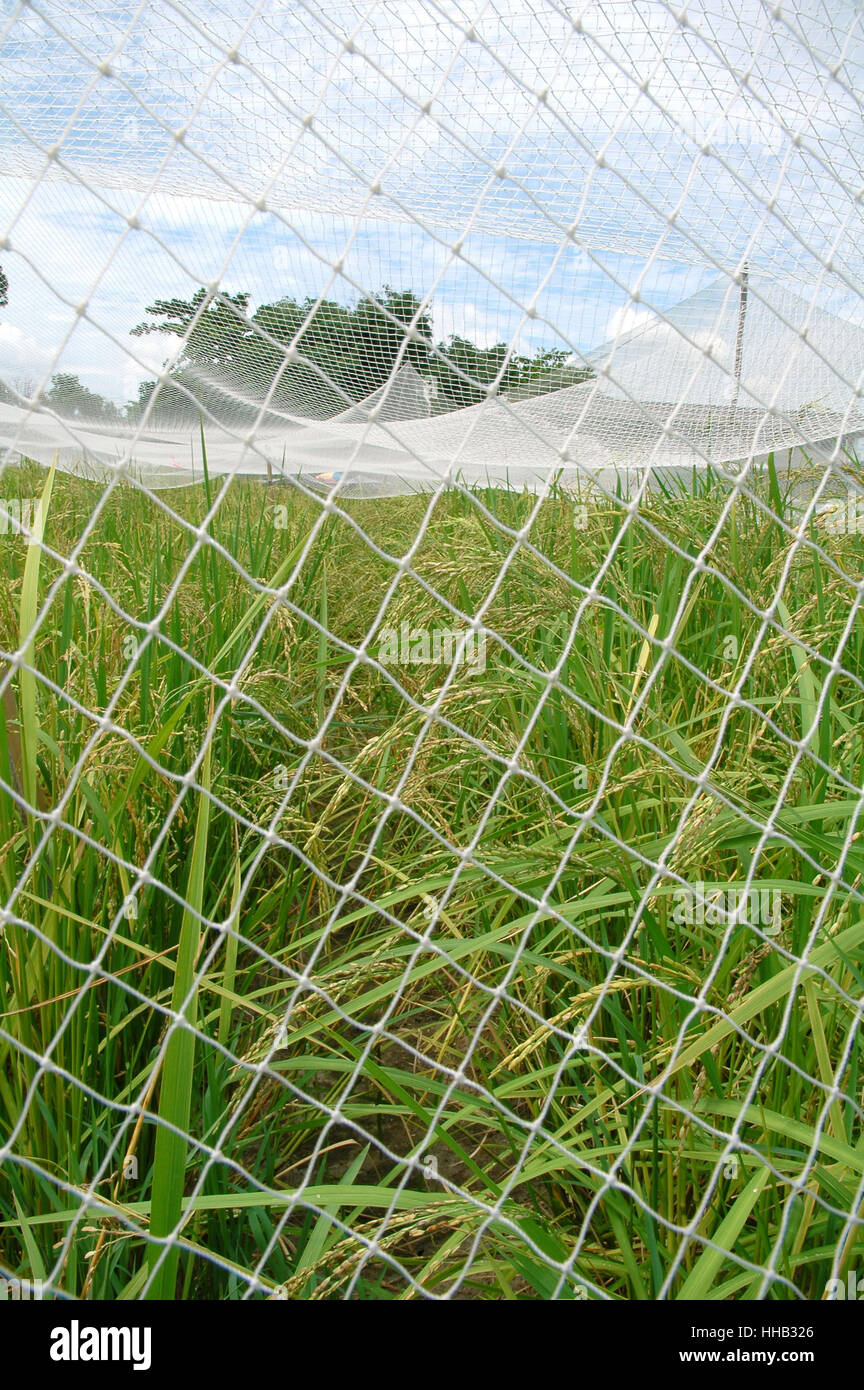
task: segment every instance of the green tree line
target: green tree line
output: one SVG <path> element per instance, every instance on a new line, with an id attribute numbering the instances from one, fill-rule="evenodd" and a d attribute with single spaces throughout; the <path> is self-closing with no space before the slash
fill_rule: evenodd
<path id="1" fill-rule="evenodd" d="M 431 313 L 413 291 L 387 287 L 348 306 L 332 300 L 282 298 L 249 312 L 250 294 L 197 291 L 189 298 L 155 299 L 145 310 L 146 317 L 131 330 L 134 337 L 156 334 L 179 339 L 181 345 L 158 392 L 155 381 L 142 381 L 137 399 L 120 408 L 87 388 L 73 374 L 56 374 L 42 399 L 60 413 L 88 420 L 137 422 L 150 404 L 150 422 L 197 420 L 203 407 L 214 416 L 246 414 L 255 419 L 264 401 L 273 411 L 327 419 L 377 391 L 401 367 L 411 367 L 425 379 L 432 410 L 442 412 L 472 405 L 486 397 L 489 386 L 512 399 L 541 394 L 585 380 L 591 372 L 572 363 L 563 349 L 544 349 L 528 355 L 509 352 L 505 342 L 484 348 L 457 334 L 436 343 Z"/>

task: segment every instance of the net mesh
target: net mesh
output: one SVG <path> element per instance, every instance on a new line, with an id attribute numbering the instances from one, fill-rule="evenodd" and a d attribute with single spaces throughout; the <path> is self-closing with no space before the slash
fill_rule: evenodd
<path id="1" fill-rule="evenodd" d="M 11 1288 L 73 1298 L 855 1298 L 862 1220 L 861 619 L 862 213 L 864 29 L 859 4 L 491 0 L 346 3 L 1 3 L 0 526 L 7 582 L 0 612 L 2 923 L 0 1266 Z"/>

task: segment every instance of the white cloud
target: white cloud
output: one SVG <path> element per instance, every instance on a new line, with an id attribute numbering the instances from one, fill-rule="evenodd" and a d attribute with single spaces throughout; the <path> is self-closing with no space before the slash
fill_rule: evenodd
<path id="1" fill-rule="evenodd" d="M 454 334 L 468 338 L 479 347 L 490 347 L 511 335 L 506 331 L 502 331 L 502 324 L 499 317 L 479 311 L 471 302 L 441 302 L 435 306 L 434 317 L 435 336 L 445 340 Z"/>
<path id="2" fill-rule="evenodd" d="M 53 355 L 49 345 L 26 332 L 17 324 L 5 322 L 0 324 L 0 376 L 14 383 L 42 377 L 50 365 Z"/>
<path id="3" fill-rule="evenodd" d="M 658 322 L 657 316 L 649 310 L 641 309 L 631 304 L 627 304 L 617 309 L 610 318 L 606 326 L 605 337 L 607 341 L 616 340 L 633 330 Z"/>

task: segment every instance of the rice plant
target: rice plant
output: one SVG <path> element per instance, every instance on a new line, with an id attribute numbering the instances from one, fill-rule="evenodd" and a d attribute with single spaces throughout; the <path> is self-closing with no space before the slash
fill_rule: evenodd
<path id="1" fill-rule="evenodd" d="M 819 1299 L 838 1260 L 841 1278 L 863 1258 L 858 1216 L 864 1161 L 858 1004 L 864 973 L 859 816 L 863 750 L 861 537 L 804 526 L 774 473 L 762 496 L 736 496 L 711 476 L 685 497 L 660 491 L 635 510 L 612 499 L 576 500 L 479 489 L 323 508 L 297 489 L 238 481 L 147 497 L 25 467 L 2 477 L 7 494 L 40 496 L 38 545 L 4 534 L 0 648 L 8 681 L 0 756 L 0 873 L 6 910 L 0 942 L 0 1117 L 8 1148 L 0 1172 L 0 1262 L 18 1277 L 45 1278 L 74 1298 L 408 1299 L 448 1294 L 475 1299 Z M 451 630 L 481 612 L 486 663 L 380 662 L 377 632 Z M 748 884 L 781 906 L 769 922 L 713 909 Z M 194 533 L 212 508 L 203 545 Z"/>

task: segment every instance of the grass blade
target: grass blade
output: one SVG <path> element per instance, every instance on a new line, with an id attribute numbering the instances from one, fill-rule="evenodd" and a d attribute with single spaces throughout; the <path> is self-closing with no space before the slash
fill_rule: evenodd
<path id="1" fill-rule="evenodd" d="M 45 527 L 54 481 L 56 465 L 52 465 L 41 496 L 34 510 L 31 541 L 28 546 L 23 576 L 19 618 L 19 641 L 28 670 L 21 668 L 19 672 L 21 767 L 22 794 L 31 807 L 37 807 L 37 758 L 38 724 L 36 686 L 36 677 L 32 669 L 35 664 L 35 639 L 33 635 L 37 617 L 40 564 Z"/>
<path id="2" fill-rule="evenodd" d="M 189 1129 L 194 1065 L 195 1037 L 188 1029 L 178 1026 L 171 1033 L 165 1053 L 160 1090 L 159 1117 L 164 1123 L 157 1132 L 152 1195 L 151 1234 L 160 1239 L 170 1235 L 181 1217 L 187 1146 L 185 1135 Z M 171 1008 L 184 1016 L 194 1028 L 197 1015 L 197 999 L 195 994 L 186 1002 L 193 985 L 195 962 L 198 953 L 206 867 L 210 804 L 208 795 L 211 779 L 212 728 L 202 766 L 201 785 L 205 794 L 200 795 L 186 897 L 188 906 L 183 913 Z M 151 1243 L 148 1247 L 148 1260 L 153 1276 L 148 1292 L 149 1299 L 173 1299 L 179 1254 L 176 1245 L 169 1249 L 161 1263 L 162 1246 Z M 212 724 L 213 704 L 211 695 L 210 720 Z"/>
<path id="3" fill-rule="evenodd" d="M 710 1290 L 718 1273 L 735 1244 L 770 1175 L 770 1169 L 763 1166 L 752 1181 L 748 1178 L 747 1185 L 712 1236 L 712 1245 L 706 1248 L 696 1261 L 678 1295 L 678 1301 L 700 1301 L 710 1297 Z"/>

